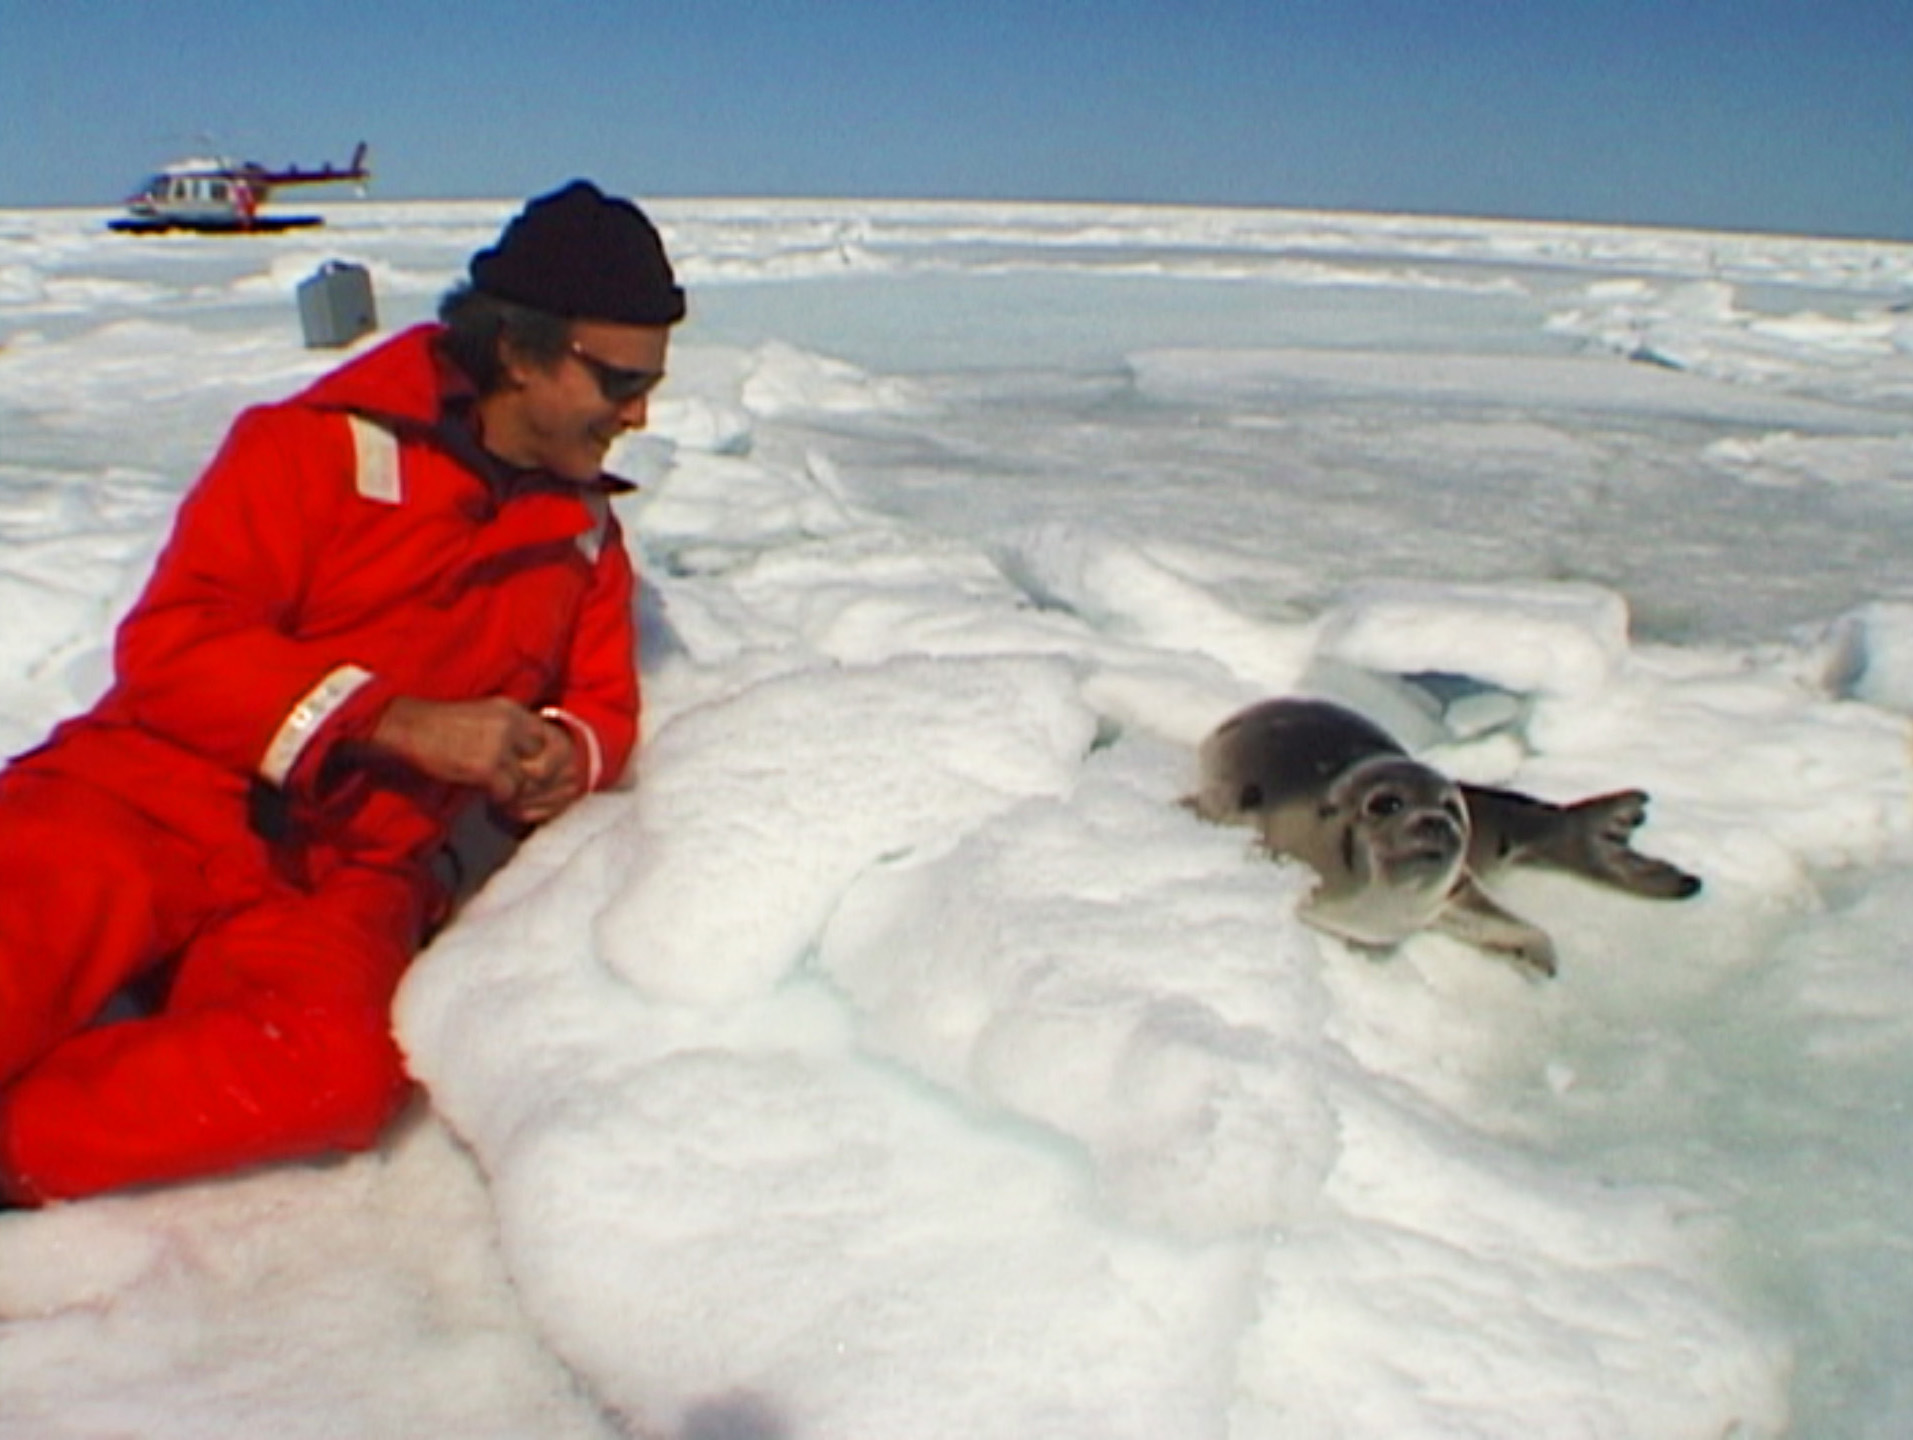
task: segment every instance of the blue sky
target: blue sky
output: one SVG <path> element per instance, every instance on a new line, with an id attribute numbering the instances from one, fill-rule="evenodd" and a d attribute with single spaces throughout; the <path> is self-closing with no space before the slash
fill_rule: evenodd
<path id="1" fill-rule="evenodd" d="M 674 4 L 507 0 L 0 0 L 0 205 L 111 204 L 159 162 L 207 147 L 270 162 L 342 160 L 359 137 L 371 141 L 380 197 L 520 197 L 579 173 L 641 197 L 708 195 L 927 196 L 1214 203 L 1472 214 L 1913 238 L 1913 0 L 892 0 L 675 0 Z"/>

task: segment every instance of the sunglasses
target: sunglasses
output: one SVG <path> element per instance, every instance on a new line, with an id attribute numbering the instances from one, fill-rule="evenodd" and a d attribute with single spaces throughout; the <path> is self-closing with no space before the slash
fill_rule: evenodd
<path id="1" fill-rule="evenodd" d="M 664 380 L 664 372 L 614 366 L 592 355 L 574 341 L 569 345 L 569 353 L 588 369 L 606 403 L 624 405 L 647 395 Z"/>

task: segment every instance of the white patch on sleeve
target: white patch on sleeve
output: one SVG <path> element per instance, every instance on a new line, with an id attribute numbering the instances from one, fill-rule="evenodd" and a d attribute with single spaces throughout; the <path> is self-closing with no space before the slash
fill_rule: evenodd
<path id="1" fill-rule="evenodd" d="M 357 491 L 361 496 L 385 504 L 398 505 L 403 498 L 397 437 L 391 430 L 361 415 L 348 415 L 355 451 Z"/>
<path id="2" fill-rule="evenodd" d="M 330 673 L 292 709 L 271 741 L 259 766 L 261 776 L 274 786 L 283 787 L 299 757 L 323 724 L 359 689 L 374 678 L 370 671 L 348 664 Z"/>

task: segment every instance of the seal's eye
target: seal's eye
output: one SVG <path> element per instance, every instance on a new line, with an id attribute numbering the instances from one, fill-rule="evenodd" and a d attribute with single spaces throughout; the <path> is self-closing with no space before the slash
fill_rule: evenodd
<path id="1" fill-rule="evenodd" d="M 1238 808 L 1246 811 L 1260 808 L 1264 797 L 1261 787 L 1254 785 L 1248 785 L 1243 788 L 1238 798 Z"/>
<path id="2" fill-rule="evenodd" d="M 1372 818 L 1388 818 L 1400 813 L 1405 807 L 1405 802 L 1401 796 L 1393 792 L 1382 791 L 1374 794 L 1367 801 L 1364 807 L 1365 813 Z"/>

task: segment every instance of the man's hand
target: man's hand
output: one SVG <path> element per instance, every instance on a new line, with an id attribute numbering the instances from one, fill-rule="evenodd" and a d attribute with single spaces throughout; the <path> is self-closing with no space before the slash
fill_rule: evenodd
<path id="1" fill-rule="evenodd" d="M 539 751 L 523 759 L 520 766 L 523 783 L 517 797 L 504 807 L 513 818 L 529 824 L 543 823 L 560 813 L 586 791 L 587 775 L 576 739 L 564 724 L 539 717 L 538 722 L 542 728 L 546 742 Z"/>
<path id="2" fill-rule="evenodd" d="M 584 791 L 584 776 L 572 738 L 566 729 L 501 696 L 469 701 L 438 702 L 401 697 L 389 703 L 370 738 L 371 746 L 440 781 L 483 790 L 492 802 L 517 819 L 536 824 L 557 815 Z"/>

